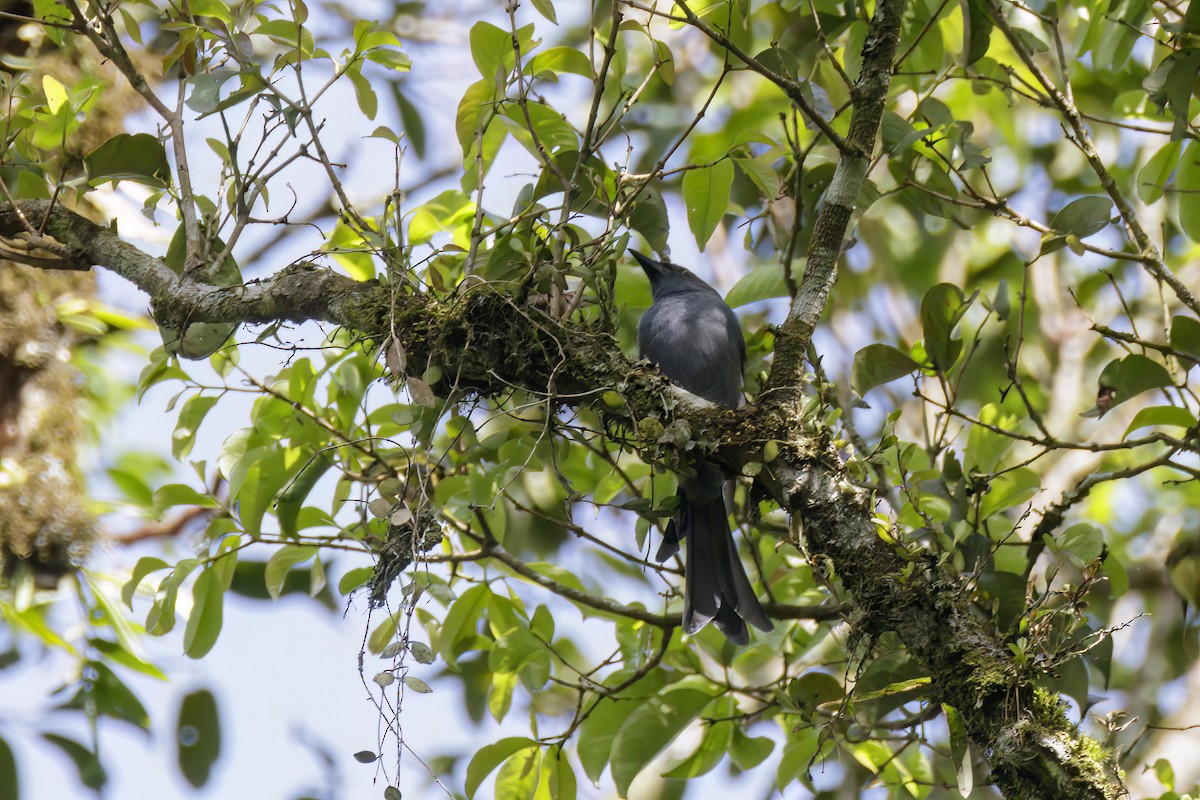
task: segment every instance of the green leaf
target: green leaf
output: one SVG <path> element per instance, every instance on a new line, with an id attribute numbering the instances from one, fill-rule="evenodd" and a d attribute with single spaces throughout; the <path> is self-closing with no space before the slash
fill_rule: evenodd
<path id="1" fill-rule="evenodd" d="M 90 646 L 103 656 L 106 661 L 121 665 L 139 673 L 165 681 L 167 676 L 156 667 L 124 647 L 120 643 L 95 637 L 89 637 L 87 641 Z"/>
<path id="2" fill-rule="evenodd" d="M 1002 466 L 1003 457 L 1013 445 L 1013 438 L 990 429 L 984 425 L 1003 431 L 1017 430 L 1018 422 L 1016 418 L 1005 414 L 1002 408 L 994 404 L 987 404 L 980 409 L 978 419 L 985 424 L 971 427 L 963 460 L 964 469 L 968 472 L 973 471 L 988 473 L 994 472 Z"/>
<path id="3" fill-rule="evenodd" d="M 524 749 L 537 747 L 537 742 L 526 737 L 509 737 L 484 746 L 475 753 L 467 767 L 465 783 L 465 791 L 468 798 L 473 798 L 483 780 L 512 755 Z"/>
<path id="4" fill-rule="evenodd" d="M 1050 222 L 1050 227 L 1059 232 L 1074 235 L 1081 239 L 1096 233 L 1106 227 L 1109 223 L 1112 211 L 1112 200 L 1106 196 L 1094 195 L 1079 198 L 1071 202 L 1054 215 Z"/>
<path id="5" fill-rule="evenodd" d="M 1111 597 L 1116 598 L 1125 595 L 1129 589 L 1129 576 L 1123 561 L 1114 552 L 1110 551 L 1105 554 L 1101 570 L 1102 574 L 1108 578 Z"/>
<path id="6" fill-rule="evenodd" d="M 961 8 L 965 22 L 964 26 L 963 67 L 971 66 L 985 56 L 988 51 L 993 24 L 987 4 L 984 0 L 961 0 Z"/>
<path id="7" fill-rule="evenodd" d="M 787 695 L 798 707 L 814 709 L 820 705 L 838 700 L 844 696 L 844 690 L 840 682 L 830 674 L 814 670 L 809 670 L 789 683 L 787 687 Z"/>
<path id="8" fill-rule="evenodd" d="M 773 165 L 778 158 L 778 153 L 772 149 L 753 158 L 741 157 L 733 157 L 734 164 L 755 184 L 764 198 L 770 200 L 778 197 L 781 185 L 781 180 Z"/>
<path id="9" fill-rule="evenodd" d="M 404 677 L 403 682 L 408 688 L 418 693 L 427 694 L 432 693 L 432 688 L 422 680 L 410 675 Z"/>
<path id="10" fill-rule="evenodd" d="M 687 758 L 665 773 L 662 777 L 678 779 L 689 779 L 706 774 L 716 767 L 728 752 L 734 727 L 730 721 L 722 721 L 708 726 L 697 749 Z"/>
<path id="11" fill-rule="evenodd" d="M 218 400 L 215 396 L 196 395 L 188 399 L 182 407 L 172 438 L 172 454 L 179 460 L 185 459 L 190 453 L 194 444 L 197 431 L 205 417 Z"/>
<path id="12" fill-rule="evenodd" d="M 615 700 L 605 697 L 598 700 L 581 726 L 577 746 L 578 756 L 586 774 L 593 783 L 598 782 L 612 754 L 612 744 L 626 719 L 638 708 L 638 703 L 625 700 Z"/>
<path id="13" fill-rule="evenodd" d="M 484 79 L 471 85 L 464 93 L 457 110 L 455 128 L 464 156 L 470 152 L 475 142 L 478 130 L 485 123 L 484 119 L 485 113 L 496 100 L 495 81 Z"/>
<path id="14" fill-rule="evenodd" d="M 401 117 L 402 128 L 405 136 L 412 146 L 415 155 L 420 159 L 424 159 L 426 153 L 427 135 L 426 129 L 420 113 L 413 102 L 404 94 L 398 82 L 390 82 L 389 86 Z"/>
<path id="15" fill-rule="evenodd" d="M 573 127 L 563 118 L 562 113 L 543 103 L 528 101 L 523 108 L 514 104 L 505 104 L 502 108 L 502 122 L 506 125 L 513 135 L 529 152 L 532 157 L 539 158 L 541 152 L 535 143 L 531 133 L 537 133 L 537 143 L 545 150 L 556 154 L 564 150 L 570 151 L 577 150 L 579 146 L 578 136 Z"/>
<path id="16" fill-rule="evenodd" d="M 348 69 L 345 74 L 353 86 L 357 102 L 360 109 L 369 120 L 374 120 L 378 109 L 378 97 L 367 78 L 361 73 L 361 64 L 357 64 L 358 68 Z"/>
<path id="17" fill-rule="evenodd" d="M 459 651 L 456 646 L 475 635 L 477 622 L 488 603 L 491 593 L 487 586 L 476 585 L 463 592 L 450 608 L 446 615 L 438 639 L 438 650 L 452 670 L 457 667 L 456 659 Z"/>
<path id="18" fill-rule="evenodd" d="M 493 672 L 491 686 L 487 699 L 487 708 L 497 723 L 502 722 L 511 709 L 513 693 L 518 683 L 518 679 L 515 673 L 507 672 Z"/>
<path id="19" fill-rule="evenodd" d="M 1018 28 L 1013 30 L 1014 38 L 1019 41 L 1022 47 L 1032 53 L 1044 53 L 1049 51 L 1049 46 L 1038 36 L 1027 30 Z"/>
<path id="20" fill-rule="evenodd" d="M 1193 93 L 1193 86 L 1200 70 L 1200 49 L 1193 47 L 1185 47 L 1168 55 L 1142 83 L 1147 99 L 1159 107 L 1160 112 L 1169 106 L 1175 120 L 1172 138 L 1179 139 L 1191 117 L 1190 104 Z"/>
<path id="21" fill-rule="evenodd" d="M 175 621 L 175 608 L 178 591 L 183 582 L 200 563 L 197 558 L 180 560 L 169 575 L 164 578 L 159 587 L 160 596 L 156 598 L 148 613 L 145 628 L 147 632 L 156 635 L 164 635 L 174 629 Z"/>
<path id="22" fill-rule="evenodd" d="M 735 766 L 742 771 L 752 770 L 765 760 L 774 751 L 775 741 L 767 737 L 756 737 L 752 738 L 742 731 L 740 727 L 735 726 L 729 751 L 730 758 Z"/>
<path id="23" fill-rule="evenodd" d="M 643 236 L 653 251 L 660 251 L 666 247 L 670 228 L 668 215 L 665 203 L 660 193 L 652 190 L 643 193 L 630 213 L 629 220 L 630 228 Z"/>
<path id="24" fill-rule="evenodd" d="M 498 72 L 505 61 L 505 57 L 512 54 L 512 37 L 511 33 L 484 21 L 478 21 L 472 27 L 469 34 L 469 45 L 472 58 L 484 81 L 495 85 Z"/>
<path id="25" fill-rule="evenodd" d="M 219 68 L 202 72 L 188 78 L 186 82 L 193 87 L 185 102 L 187 106 L 201 115 L 210 114 L 236 104 L 250 95 L 247 84 L 250 74 L 241 74 L 243 87 L 233 92 L 223 102 L 220 98 L 220 92 L 225 83 L 240 74 L 237 70 L 228 68 Z M 261 77 L 253 75 L 254 85 L 261 89 L 264 84 Z"/>
<path id="26" fill-rule="evenodd" d="M 955 327 L 978 295 L 978 290 L 969 298 L 965 298 L 961 289 L 953 284 L 943 283 L 931 287 L 922 300 L 920 315 L 925 339 L 924 344 L 935 369 L 944 374 L 954 366 L 963 347 L 962 340 L 952 336 Z"/>
<path id="27" fill-rule="evenodd" d="M 238 518 L 246 532 L 252 535 L 260 534 L 264 515 L 275 499 L 279 491 L 289 482 L 291 474 L 302 466 L 279 446 L 274 444 L 251 449 L 242 457 L 229 477 L 230 497 L 236 499 L 238 506 Z"/>
<path id="28" fill-rule="evenodd" d="M 10 745 L 0 736 L 0 797 L 10 798 L 17 800 L 20 796 L 20 787 L 16 761 Z"/>
<path id="29" fill-rule="evenodd" d="M 228 24 L 232 24 L 232 17 L 228 5 L 221 0 L 190 0 L 188 9 L 194 17 L 208 16 L 218 19 Z"/>
<path id="30" fill-rule="evenodd" d="M 859 350 L 855 355 L 852 367 L 851 387 L 860 397 L 873 388 L 920 369 L 920 365 L 906 354 L 887 344 L 872 344 Z"/>
<path id="31" fill-rule="evenodd" d="M 156 489 L 153 496 L 152 511 L 159 518 L 166 509 L 178 506 L 189 506 L 205 508 L 217 508 L 217 502 L 210 496 L 186 484 L 166 484 Z"/>
<path id="32" fill-rule="evenodd" d="M 399 50 L 385 47 L 374 47 L 362 53 L 364 58 L 396 72 L 405 72 L 411 69 L 412 63 L 409 55 Z"/>
<path id="33" fill-rule="evenodd" d="M 184 634 L 184 653 L 191 658 L 201 658 L 211 650 L 217 639 L 222 625 L 224 585 L 214 568 L 202 571 L 193 587 L 193 605 Z"/>
<path id="34" fill-rule="evenodd" d="M 535 746 L 514 753 L 501 767 L 495 780 L 495 797 L 534 800 L 540 777 L 541 747 Z"/>
<path id="35" fill-rule="evenodd" d="M 1140 199 L 1148 205 L 1158 201 L 1163 195 L 1167 184 L 1179 161 L 1183 146 L 1182 140 L 1169 141 L 1152 156 L 1138 173 L 1137 190 Z"/>
<path id="36" fill-rule="evenodd" d="M 245 457 L 255 431 L 250 428 L 242 428 L 229 435 L 223 443 L 218 458 L 218 464 L 222 477 L 228 482 L 237 468 L 238 463 Z"/>
<path id="37" fill-rule="evenodd" d="M 289 571 L 295 566 L 308 560 L 318 553 L 319 548 L 312 545 L 285 545 L 271 555 L 267 563 L 264 575 L 264 579 L 267 590 L 272 599 L 278 599 L 281 594 L 284 581 Z"/>
<path id="38" fill-rule="evenodd" d="M 445 231 L 451 231 L 460 224 L 471 218 L 474 212 L 474 205 L 464 193 L 458 190 L 447 190 L 418 207 L 414 210 L 408 229 L 408 240 L 413 243 L 423 243 L 429 240 L 434 234 Z"/>
<path id="39" fill-rule="evenodd" d="M 90 690 L 81 689 L 79 694 L 68 703 L 67 707 L 82 710 L 93 710 L 98 714 L 129 722 L 143 729 L 149 730 L 150 719 L 145 707 L 137 697 L 129 688 L 107 665 L 96 661 L 87 661 L 85 667 L 91 675 Z"/>
<path id="40" fill-rule="evenodd" d="M 429 664 L 433 663 L 435 659 L 435 655 L 431 648 L 425 643 L 415 641 L 410 643 L 408 649 L 410 653 L 417 662 L 423 664 Z"/>
<path id="41" fill-rule="evenodd" d="M 47 605 L 34 605 L 19 611 L 11 604 L 0 600 L 0 612 L 8 623 L 36 636 L 42 640 L 47 646 L 61 648 L 72 655 L 76 655 L 76 650 L 70 643 L 66 641 L 47 624 L 45 617 Z"/>
<path id="42" fill-rule="evenodd" d="M 341 595 L 347 596 L 355 589 L 361 586 L 373 576 L 374 572 L 374 568 L 370 567 L 361 567 L 348 570 L 339 580 L 338 586 L 338 590 Z"/>
<path id="43" fill-rule="evenodd" d="M 782 265 L 772 262 L 753 268 L 741 277 L 728 293 L 726 299 L 727 304 L 734 308 L 764 299 L 789 296 L 789 292 Z"/>
<path id="44" fill-rule="evenodd" d="M 1178 209 L 1180 225 L 1187 236 L 1193 241 L 1200 241 L 1200 142 L 1193 141 L 1185 149 L 1176 173 L 1175 182 L 1178 189 Z M 1190 97 L 1190 83 L 1188 93 Z"/>
<path id="45" fill-rule="evenodd" d="M 625 721 L 613 742 L 612 755 L 612 774 L 619 794 L 625 796 L 633 780 L 642 769 L 695 719 L 700 712 L 713 698 L 699 689 L 684 688 L 664 692 L 641 703 Z"/>
<path id="46" fill-rule="evenodd" d="M 368 651 L 374 654 L 380 654 L 393 641 L 398 625 L 398 617 L 400 612 L 396 612 L 384 619 L 368 637 Z"/>
<path id="47" fill-rule="evenodd" d="M 532 692 L 541 689 L 549 679 L 550 671 L 550 655 L 544 644 L 528 629 L 518 625 L 510 629 L 497 639 L 489 654 L 489 667 L 493 672 L 517 674 L 525 688 Z"/>
<path id="48" fill-rule="evenodd" d="M 1071 526 L 1054 537 L 1047 537 L 1054 552 L 1071 556 L 1076 566 L 1082 567 L 1093 562 L 1101 556 L 1105 545 L 1102 532 L 1094 526 L 1086 523 L 1078 523 Z"/>
<path id="49" fill-rule="evenodd" d="M 1099 388 L 1096 405 L 1084 413 L 1084 416 L 1100 417 L 1116 406 L 1145 391 L 1171 385 L 1170 375 L 1162 365 L 1145 356 L 1138 354 L 1133 354 L 1111 362 L 1104 368 L 1099 378 Z"/>
<path id="50" fill-rule="evenodd" d="M 107 775 L 97 755 L 80 743 L 67 737 L 51 733 L 43 733 L 42 738 L 59 748 L 68 756 L 75 765 L 81 782 L 84 786 L 96 790 L 100 789 L 107 783 Z"/>
<path id="51" fill-rule="evenodd" d="M 139 650 L 139 644 L 137 634 L 132 625 L 114 602 L 110 599 L 106 585 L 97 580 L 95 576 L 89 571 L 85 570 L 82 574 L 96 602 L 96 607 L 93 611 L 93 624 L 107 623 L 112 629 L 120 646 L 131 654 Z M 96 610 L 102 612 L 102 617 L 96 617 Z"/>
<path id="52" fill-rule="evenodd" d="M 1190 358 L 1200 361 L 1200 322 L 1190 317 L 1182 316 L 1174 316 L 1172 320 L 1170 335 L 1170 345 L 1173 350 Z"/>
<path id="53" fill-rule="evenodd" d="M 535 75 L 542 72 L 560 73 L 564 72 L 578 75 L 592 79 L 594 75 L 592 65 L 586 54 L 582 51 L 571 47 L 559 46 L 550 48 L 535 55 L 526 65 L 526 72 Z"/>
<path id="54" fill-rule="evenodd" d="M 988 518 L 1002 510 L 1024 504 L 1034 497 L 1041 488 L 1041 477 L 1033 470 L 1026 468 L 1019 468 L 1003 473 L 989 481 L 980 508 L 981 516 Z"/>
<path id="55" fill-rule="evenodd" d="M 1143 427 L 1156 426 L 1171 426 L 1187 429 L 1197 425 L 1197 419 L 1190 411 L 1185 408 L 1173 406 L 1151 406 L 1139 410 L 1130 423 L 1122 437 L 1124 439 L 1129 437 L 1130 433 Z"/>
<path id="56" fill-rule="evenodd" d="M 153 495 L 152 491 L 141 475 L 129 470 L 115 468 L 107 469 L 108 476 L 121 491 L 129 501 L 142 508 L 149 509 L 153 502 Z"/>
<path id="57" fill-rule="evenodd" d="M 577 793 L 575 773 L 570 761 L 559 746 L 555 752 L 555 757 L 551 759 L 549 749 L 543 756 L 543 784 L 549 788 L 550 800 L 575 800 Z"/>
<path id="58" fill-rule="evenodd" d="M 558 24 L 556 13 L 551 0 L 531 0 L 533 7 L 551 23 Z"/>
<path id="59" fill-rule="evenodd" d="M 266 36 L 274 42 L 290 49 L 288 55 L 294 59 L 298 57 L 306 57 L 313 52 L 314 44 L 312 34 L 308 29 L 300 26 L 294 19 L 272 19 L 261 23 L 252 33 Z"/>
<path id="60" fill-rule="evenodd" d="M 1166 759 L 1160 758 L 1151 767 L 1160 783 L 1169 791 L 1174 791 L 1176 782 L 1175 773 L 1171 762 Z"/>
<path id="61" fill-rule="evenodd" d="M 304 502 L 317 482 L 333 465 L 333 460 L 328 452 L 320 452 L 303 467 L 301 471 L 279 495 L 275 505 L 275 511 L 282 537 L 295 537 L 298 533 L 297 521 Z"/>
<path id="62" fill-rule="evenodd" d="M 144 556 L 138 560 L 129 579 L 122 588 L 121 595 L 123 601 L 132 611 L 132 604 L 133 596 L 142 580 L 148 575 L 156 571 L 171 567 L 167 562 L 159 558 L 151 556 Z"/>
<path id="63" fill-rule="evenodd" d="M 734 176 L 734 166 L 730 160 L 723 159 L 711 165 L 689 170 L 685 174 L 681 185 L 690 228 L 702 252 L 706 244 L 727 210 Z"/>
<path id="64" fill-rule="evenodd" d="M 955 707 L 947 704 L 942 704 L 942 709 L 946 719 L 950 735 L 951 755 L 958 777 L 958 787 L 963 797 L 969 797 L 973 786 L 973 777 L 969 741 L 965 725 L 961 715 Z"/>
<path id="65" fill-rule="evenodd" d="M 802 729 L 789 736 L 785 743 L 781 759 L 776 771 L 776 787 L 781 791 L 798 778 L 806 774 L 807 770 L 817 753 L 820 745 L 818 735 L 811 729 Z"/>
<path id="66" fill-rule="evenodd" d="M 123 133 L 113 137 L 98 147 L 83 160 L 89 179 L 89 184 L 94 186 L 107 181 L 117 182 L 124 180 L 160 188 L 166 188 L 170 182 L 171 174 L 164 147 L 156 136 L 144 133 L 134 134 Z"/>
<path id="67" fill-rule="evenodd" d="M 885 111 L 881 123 L 881 133 L 883 144 L 890 155 L 894 157 L 899 156 L 924 137 L 934 134 L 936 129 L 925 127 L 916 130 L 906 119 L 891 111 Z"/>

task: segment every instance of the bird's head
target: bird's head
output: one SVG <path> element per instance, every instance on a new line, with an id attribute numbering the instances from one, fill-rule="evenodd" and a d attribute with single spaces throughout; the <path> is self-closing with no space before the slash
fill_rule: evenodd
<path id="1" fill-rule="evenodd" d="M 661 292 L 686 291 L 690 289 L 712 289 L 705 281 L 684 267 L 668 262 L 658 261 L 631 249 L 630 252 L 648 277 L 653 291 L 657 294 Z"/>

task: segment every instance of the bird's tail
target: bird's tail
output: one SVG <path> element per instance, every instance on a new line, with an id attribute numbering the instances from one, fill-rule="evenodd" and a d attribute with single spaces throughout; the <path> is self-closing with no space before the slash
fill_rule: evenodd
<path id="1" fill-rule="evenodd" d="M 746 622 L 768 633 L 773 627 L 754 591 L 745 572 L 729 525 L 725 503 L 721 496 L 702 502 L 687 501 L 681 494 L 681 502 L 677 515 L 665 532 L 657 557 L 660 562 L 677 552 L 681 539 L 687 539 L 683 625 L 687 633 L 694 633 L 711 621 L 735 644 L 746 644 L 749 640 Z"/>

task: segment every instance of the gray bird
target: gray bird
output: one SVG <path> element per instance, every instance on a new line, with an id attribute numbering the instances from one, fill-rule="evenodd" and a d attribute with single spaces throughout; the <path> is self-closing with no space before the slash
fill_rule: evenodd
<path id="1" fill-rule="evenodd" d="M 681 387 L 712 402 L 734 409 L 742 404 L 741 389 L 746 347 L 738 320 L 720 295 L 700 277 L 677 265 L 657 261 L 635 251 L 630 251 L 650 279 L 653 301 L 638 323 L 639 355 L 647 359 Z M 678 492 L 680 503 L 674 518 L 667 527 L 655 558 L 661 562 L 678 552 L 681 540 L 687 539 L 683 628 L 693 634 L 712 620 L 732 643 L 748 643 L 747 622 L 766 632 L 773 627 L 752 589 L 737 551 L 729 523 L 725 498 L 727 479 L 715 464 L 700 462 L 695 476 L 682 481 Z"/>

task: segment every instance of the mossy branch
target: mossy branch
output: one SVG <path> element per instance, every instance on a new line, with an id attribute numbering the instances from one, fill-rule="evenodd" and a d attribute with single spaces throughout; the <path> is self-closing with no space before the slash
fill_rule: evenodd
<path id="1" fill-rule="evenodd" d="M 461 391 L 489 397 L 504 396 L 516 389 L 543 395 L 558 405 L 588 406 L 633 429 L 647 416 L 686 430 L 688 440 L 736 473 L 758 463 L 757 481 L 784 509 L 800 518 L 813 562 L 830 566 L 854 606 L 854 623 L 871 637 L 894 631 L 933 681 L 933 699 L 957 708 L 973 741 L 990 756 L 993 779 L 1009 797 L 1116 798 L 1124 792 L 1108 752 L 1076 730 L 1055 698 L 1034 687 L 1031 676 L 1019 672 L 995 628 L 969 607 L 966 591 L 929 565 L 913 564 L 876 530 L 872 494 L 856 486 L 819 431 L 804 426 L 788 393 L 771 393 L 738 410 L 718 408 L 670 384 L 658 371 L 625 355 L 610 334 L 582 325 L 561 322 L 482 283 L 446 299 L 352 279 L 308 264 L 288 266 L 272 277 L 238 287 L 216 288 L 182 277 L 105 229 L 63 208 L 32 201 L 20 205 L 25 218 L 40 221 L 49 213 L 45 230 L 71 254 L 61 264 L 69 270 L 101 265 L 129 279 L 149 295 L 158 321 L 179 327 L 190 322 L 259 323 L 316 320 L 338 324 L 380 340 L 392 335 L 404 346 L 410 363 L 437 363 Z M 20 213 L 9 205 L 0 206 L 0 238 L 28 233 Z M 779 455 L 763 467 L 763 445 L 776 441 Z M 602 398 L 614 390 L 622 398 L 616 409 Z"/>

